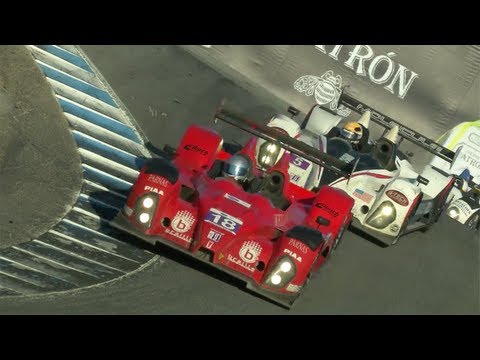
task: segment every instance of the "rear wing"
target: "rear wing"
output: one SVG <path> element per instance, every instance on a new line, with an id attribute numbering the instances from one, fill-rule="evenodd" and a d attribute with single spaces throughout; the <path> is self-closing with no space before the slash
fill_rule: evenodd
<path id="1" fill-rule="evenodd" d="M 399 135 L 404 138 L 421 147 L 439 157 L 451 163 L 454 159 L 455 153 L 432 140 L 403 125 L 354 98 L 342 91 L 339 101 L 339 105 L 343 105 L 348 108 L 362 115 L 367 110 L 371 110 L 371 115 L 370 119 L 380 125 L 388 129 L 392 128 L 394 124 L 399 126 Z"/>
<path id="2" fill-rule="evenodd" d="M 293 138 L 274 129 L 243 118 L 230 111 L 223 109 L 218 109 L 215 115 L 215 122 L 218 119 L 243 130 L 255 136 L 277 144 L 286 150 L 327 169 L 332 171 L 344 177 L 349 178 L 352 171 L 345 170 L 351 165 L 310 146 L 305 143 Z"/>

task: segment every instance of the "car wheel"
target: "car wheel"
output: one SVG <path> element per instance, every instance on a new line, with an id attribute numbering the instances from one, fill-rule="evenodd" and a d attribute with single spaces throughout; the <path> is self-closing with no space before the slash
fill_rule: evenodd
<path id="1" fill-rule="evenodd" d="M 436 209 L 436 213 L 434 214 L 433 221 L 430 223 L 432 224 L 438 222 L 439 219 L 441 215 L 449 205 L 449 203 L 447 203 L 448 198 L 452 190 L 453 186 L 452 186 L 448 192 L 447 190 L 447 192 L 442 200 L 441 200 Z"/>
<path id="2" fill-rule="evenodd" d="M 314 273 L 315 273 L 313 269 L 319 257 L 320 253 L 318 253 L 315 258 L 316 259 L 312 262 L 312 266 L 305 280 L 302 285 L 302 287 L 300 291 L 301 293 L 305 289 L 310 281 L 314 275 Z"/>
<path id="3" fill-rule="evenodd" d="M 341 242 L 345 229 L 345 225 L 342 225 L 332 247 L 332 249 L 331 253 L 333 253 L 337 248 Z"/>

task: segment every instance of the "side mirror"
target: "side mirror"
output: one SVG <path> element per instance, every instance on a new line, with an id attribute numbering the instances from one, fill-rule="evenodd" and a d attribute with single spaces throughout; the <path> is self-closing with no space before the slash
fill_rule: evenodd
<path id="1" fill-rule="evenodd" d="M 421 184 L 426 185 L 428 185 L 429 181 L 429 180 L 425 178 L 420 175 L 417 177 L 417 181 Z"/>
<path id="2" fill-rule="evenodd" d="M 330 225 L 330 220 L 325 218 L 321 216 L 318 216 L 316 220 L 316 222 L 320 225 L 326 226 Z"/>
<path id="3" fill-rule="evenodd" d="M 175 157 L 176 153 L 176 149 L 168 144 L 163 147 L 163 152 L 165 153 L 165 157 L 171 160 Z"/>
<path id="4" fill-rule="evenodd" d="M 289 106 L 287 111 L 288 111 L 289 115 L 290 113 L 292 118 L 293 118 L 299 114 L 301 112 L 298 109 L 292 106 Z"/>

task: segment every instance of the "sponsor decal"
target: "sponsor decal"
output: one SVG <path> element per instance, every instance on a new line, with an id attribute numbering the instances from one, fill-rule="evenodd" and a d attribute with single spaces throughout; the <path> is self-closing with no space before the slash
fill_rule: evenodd
<path id="1" fill-rule="evenodd" d="M 233 255 L 228 254 L 227 258 L 228 260 L 229 261 L 238 265 L 246 269 L 251 272 L 254 272 L 255 270 L 254 268 L 243 261 L 237 258 L 232 256 Z"/>
<path id="2" fill-rule="evenodd" d="M 289 284 L 286 288 L 287 291 L 292 292 L 299 292 L 301 290 L 301 286 L 292 284 Z"/>
<path id="3" fill-rule="evenodd" d="M 149 182 L 152 182 L 157 184 L 163 187 L 167 187 L 169 184 L 168 180 L 160 176 L 152 174 L 149 174 L 148 179 Z"/>
<path id="4" fill-rule="evenodd" d="M 374 196 L 368 193 L 361 189 L 356 188 L 354 192 L 353 191 L 353 196 L 354 196 L 359 199 L 360 199 L 367 203 L 370 203 Z"/>
<path id="5" fill-rule="evenodd" d="M 224 197 L 243 206 L 247 208 L 250 208 L 251 206 L 251 204 L 244 201 L 235 197 L 234 196 L 227 193 L 226 193 Z"/>
<path id="6" fill-rule="evenodd" d="M 480 137 L 479 135 L 475 133 L 471 133 L 469 136 L 469 138 L 470 142 L 471 142 L 476 145 L 480 147 Z"/>
<path id="7" fill-rule="evenodd" d="M 124 207 L 124 212 L 127 216 L 131 216 L 132 212 L 133 214 L 133 209 L 129 207 L 126 204 Z"/>
<path id="8" fill-rule="evenodd" d="M 464 148 L 464 152 L 463 150 L 460 154 L 460 158 L 466 163 L 466 165 L 474 167 L 478 169 L 480 169 L 480 160 L 475 152 L 476 151 L 469 151 L 469 149 L 465 147 Z"/>
<path id="9" fill-rule="evenodd" d="M 459 199 L 452 204 L 457 207 L 465 216 L 469 216 L 472 212 L 472 210 L 470 206 L 464 201 L 460 199 Z"/>
<path id="10" fill-rule="evenodd" d="M 286 253 L 292 257 L 299 262 L 302 262 L 302 257 L 297 255 L 297 254 L 293 252 L 289 249 L 284 249 L 284 253 Z"/>
<path id="11" fill-rule="evenodd" d="M 347 117 L 351 112 L 351 110 L 341 105 L 337 109 L 339 97 L 341 93 L 342 79 L 340 75 L 334 76 L 333 70 L 329 70 L 320 76 L 306 75 L 299 77 L 294 83 L 294 89 L 308 96 L 314 95 L 316 102 L 320 105 L 328 105 L 332 111 L 336 111 L 339 116 Z"/>
<path id="12" fill-rule="evenodd" d="M 304 187 L 308 177 L 312 170 L 311 163 L 303 158 L 291 153 L 290 154 L 290 160 L 289 164 L 291 165 L 288 172 L 289 172 L 290 181 L 298 185 L 299 186 Z"/>
<path id="13" fill-rule="evenodd" d="M 301 177 L 300 175 L 294 174 L 290 174 L 290 180 L 295 183 L 298 183 L 300 181 Z"/>
<path id="14" fill-rule="evenodd" d="M 356 45 L 352 50 L 348 52 L 348 59 L 343 63 L 347 68 L 354 70 L 356 75 L 363 77 L 367 77 L 373 83 L 379 85 L 385 85 L 384 89 L 402 99 L 404 99 L 414 82 L 419 76 L 417 73 L 396 62 L 392 59 L 398 54 L 391 52 L 386 54 L 376 55 L 370 45 Z M 315 45 L 315 49 L 339 62 L 338 56 L 343 51 L 345 55 L 347 50 L 343 49 L 344 45 L 334 45 L 330 46 L 322 45 Z"/>
<path id="15" fill-rule="evenodd" d="M 204 156 L 208 155 L 208 151 L 201 148 L 196 145 L 192 144 L 188 144 L 184 146 L 184 149 L 188 151 L 191 151 L 199 153 Z"/>
<path id="16" fill-rule="evenodd" d="M 184 241 L 190 243 L 192 240 L 192 238 L 182 233 L 175 231 L 172 230 L 168 228 L 164 231 L 167 233 Z"/>
<path id="17" fill-rule="evenodd" d="M 339 160 L 343 161 L 347 163 L 348 163 L 352 162 L 355 158 L 355 157 L 347 153 L 344 153 L 340 158 L 339 156 Z"/>
<path id="18" fill-rule="evenodd" d="M 208 241 L 206 245 L 207 250 L 208 249 L 212 249 L 210 248 L 217 242 L 212 241 Z"/>
<path id="19" fill-rule="evenodd" d="M 409 202 L 406 196 L 400 192 L 395 190 L 388 190 L 387 192 L 386 190 L 386 195 L 391 199 L 397 203 L 402 206 L 408 206 L 409 204 Z"/>
<path id="20" fill-rule="evenodd" d="M 316 207 L 324 210 L 328 213 L 334 217 L 337 217 L 339 215 L 338 212 L 332 209 L 327 205 L 323 203 L 316 203 L 315 205 Z"/>
<path id="21" fill-rule="evenodd" d="M 230 232 L 235 235 L 236 235 L 243 223 L 241 220 L 234 217 L 215 208 L 211 208 L 206 216 L 205 221 L 213 224 L 225 230 Z"/>
<path id="22" fill-rule="evenodd" d="M 144 189 L 144 191 L 148 191 L 156 193 L 160 195 L 164 195 L 164 194 L 163 190 L 160 190 L 156 188 L 149 186 L 145 186 Z"/>
<path id="23" fill-rule="evenodd" d="M 208 234 L 207 233 L 207 238 L 213 241 L 218 243 L 221 239 L 224 234 L 221 233 L 214 230 L 210 230 Z"/>
<path id="24" fill-rule="evenodd" d="M 245 262 L 249 264 L 255 263 L 258 259 L 261 253 L 262 249 L 261 245 L 254 241 L 246 241 L 242 246 L 239 252 L 239 255 L 241 259 Z"/>
<path id="25" fill-rule="evenodd" d="M 308 249 L 306 245 L 302 242 L 298 240 L 294 239 L 289 239 L 289 245 L 294 247 L 299 250 L 303 253 L 306 254 L 308 251 Z"/>
<path id="26" fill-rule="evenodd" d="M 276 227 L 280 227 L 284 225 L 285 225 L 286 219 L 286 215 L 284 214 L 274 214 L 274 222 Z"/>
<path id="27" fill-rule="evenodd" d="M 183 211 L 178 211 L 173 220 L 171 226 L 174 230 L 180 233 L 184 233 L 189 231 L 195 221 L 195 218 L 189 211 L 185 210 L 181 210 Z"/>

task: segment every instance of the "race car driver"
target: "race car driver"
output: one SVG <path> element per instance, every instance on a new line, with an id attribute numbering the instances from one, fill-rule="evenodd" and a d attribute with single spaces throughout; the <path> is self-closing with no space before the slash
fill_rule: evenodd
<path id="1" fill-rule="evenodd" d="M 337 127 L 333 129 L 328 133 L 327 137 L 329 141 L 338 138 L 344 140 L 352 146 L 352 149 L 361 153 L 367 153 L 371 150 L 371 146 L 369 143 L 369 128 L 370 118 L 371 112 L 367 110 L 361 117 L 358 121 L 349 121 L 344 124 L 342 128 Z"/>
<path id="2" fill-rule="evenodd" d="M 223 177 L 227 177 L 232 178 L 238 182 L 243 183 L 247 181 L 250 171 L 251 167 L 250 163 L 246 157 L 239 154 L 234 154 L 223 164 L 221 173 Z"/>

